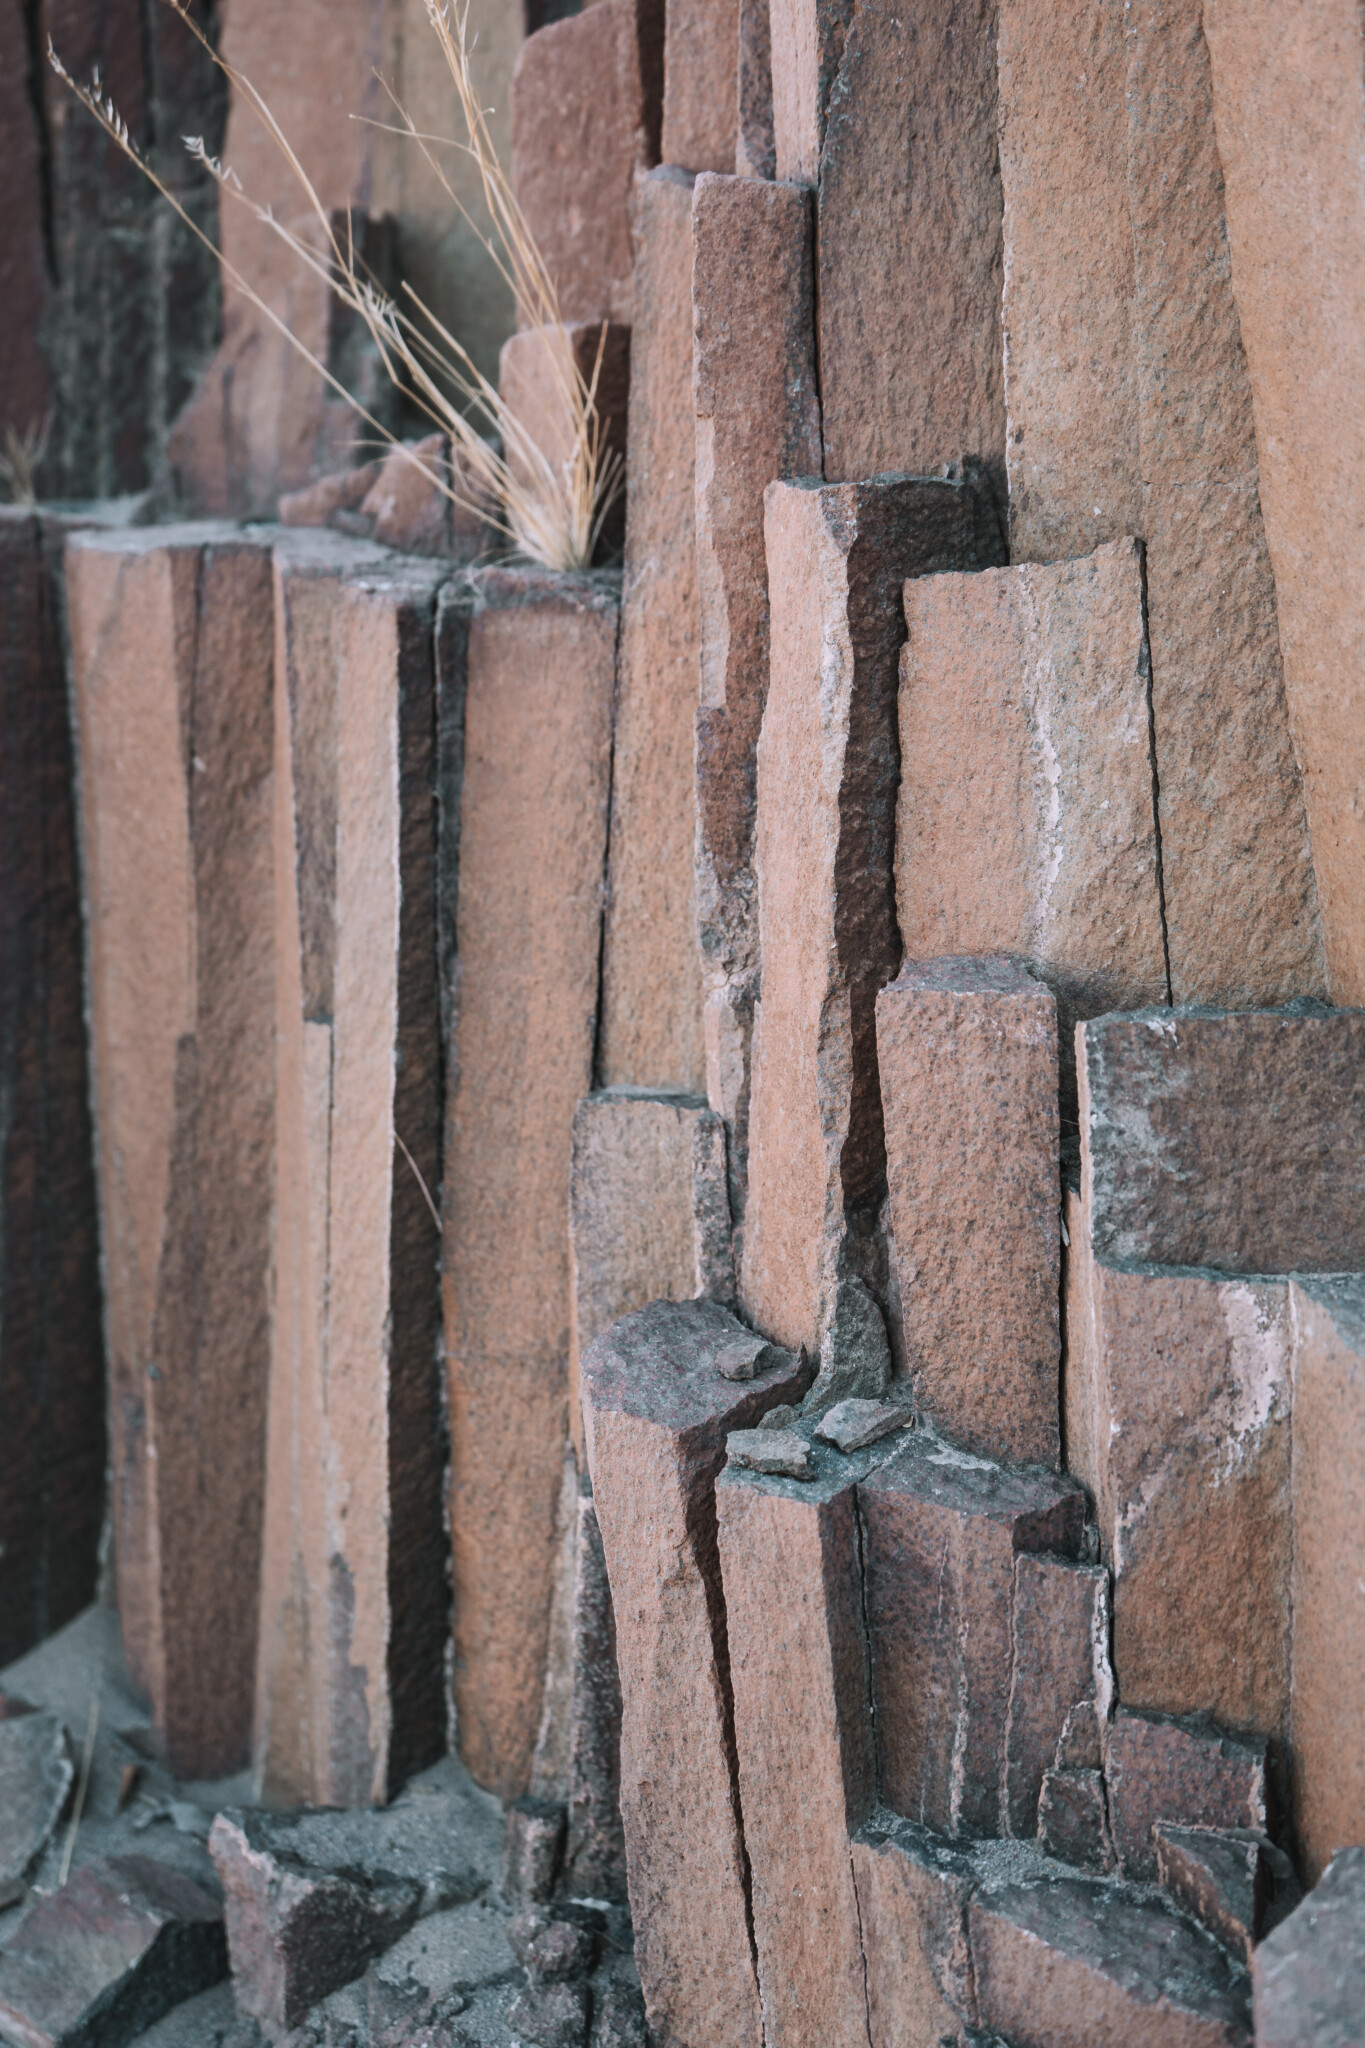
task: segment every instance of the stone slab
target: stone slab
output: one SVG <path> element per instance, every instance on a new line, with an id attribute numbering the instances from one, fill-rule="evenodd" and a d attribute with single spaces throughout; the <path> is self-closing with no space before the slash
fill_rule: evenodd
<path id="1" fill-rule="evenodd" d="M 1362 2037 L 1362 1993 L 1365 1989 L 1365 1970 L 1362 1966 L 1362 1938 L 1365 1927 L 1365 1850 L 1355 1845 L 1335 1855 L 1304 1902 L 1253 1953 L 1253 1996 L 1256 2048 L 1356 2048 Z"/>
<path id="2" fill-rule="evenodd" d="M 0 1907 L 13 1904 L 22 1899 L 32 1869 L 62 1818 L 75 1785 L 75 1770 L 64 1725 L 55 1713 L 26 1710 L 22 1704 L 6 1701 L 0 1723 Z"/>
<path id="3" fill-rule="evenodd" d="M 694 172 L 730 172 L 735 170 L 739 117 L 740 0 L 666 0 L 666 32 L 660 157 L 663 162 Z"/>
<path id="4" fill-rule="evenodd" d="M 1262 1834 L 1250 1829 L 1189 1828 L 1159 1821 L 1152 1827 L 1159 1882 L 1251 1968 L 1254 1946 L 1298 1904 L 1302 1894 L 1289 1857 Z"/>
<path id="5" fill-rule="evenodd" d="M 1060 1459 L 1058 1368 L 1060 1360 L 1058 1160 L 1059 1143 L 1057 1010 L 1052 992 L 1005 955 L 910 962 L 876 997 L 877 1050 L 886 1143 L 891 1225 L 903 1350 L 918 1409 L 959 1444 L 985 1456 L 1056 1465 Z"/>
<path id="6" fill-rule="evenodd" d="M 1038 1803 L 1038 1842 L 1048 1855 L 1082 1870 L 1104 1875 L 1113 1869 L 1115 1858 L 1109 1827 L 1103 1777 L 1100 1770 L 1078 1767 L 1047 1770 L 1043 1776 Z"/>
<path id="7" fill-rule="evenodd" d="M 567 1199 L 574 1108 L 593 1078 L 617 621 L 616 586 L 611 579 L 490 570 L 440 615 L 442 945 L 450 1035 L 443 1175 L 443 1301 L 450 1416 L 455 1672 L 461 1751 L 475 1778 L 508 1798 L 526 1789 L 540 1715 L 568 1405 L 570 1286 Z"/>
<path id="8" fill-rule="evenodd" d="M 831 92 L 854 9 L 853 0 L 769 0 L 772 109 L 777 179 L 811 185 L 817 183 Z"/>
<path id="9" fill-rule="evenodd" d="M 1105 1770 L 1111 1828 L 1123 1875 L 1143 1881 L 1156 1879 L 1157 1853 L 1152 1831 L 1157 1822 L 1223 1828 L 1246 1828 L 1264 1832 L 1266 1821 L 1266 1745 L 1240 1741 L 1227 1735 L 1204 1717 L 1174 1718 L 1139 1714 L 1126 1707 L 1119 1709 L 1105 1740 Z"/>
<path id="10" fill-rule="evenodd" d="M 1112 1704 L 1113 1684 L 1108 1655 L 1109 1627 L 1108 1574 L 1103 1568 L 1024 1553 L 1015 1558 L 1010 1693 L 1004 1742 L 1003 1800 L 1006 1832 L 1024 1841 L 1033 1839 L 1038 1829 L 1039 1799 L 1045 1774 L 1053 1769 L 1077 1708 L 1090 1707 L 1100 1728 L 1106 1725 Z"/>
<path id="11" fill-rule="evenodd" d="M 940 2048 L 945 2037 L 956 2040 L 961 2019 L 976 2020 L 966 1919 L 974 1872 L 970 1860 L 938 1835 L 884 1810 L 867 1821 L 852 1838 L 851 1853 L 866 1964 L 867 2034 L 872 2048 Z"/>
<path id="12" fill-rule="evenodd" d="M 621 1801 L 637 1962 L 651 2026 L 682 2048 L 707 2048 L 714 2040 L 757 2045 L 762 2028 L 745 1899 L 732 1715 L 713 1504 L 728 1431 L 757 1421 L 776 1400 L 798 1398 L 809 1376 L 804 1363 L 790 1358 L 748 1382 L 734 1384 L 715 1371 L 714 1356 L 743 1329 L 719 1303 L 655 1303 L 615 1324 L 587 1349 L 580 1365 L 585 1435 L 613 1602 L 622 1690 Z M 705 1940 L 699 1939 L 696 1901 L 705 1900 Z"/>

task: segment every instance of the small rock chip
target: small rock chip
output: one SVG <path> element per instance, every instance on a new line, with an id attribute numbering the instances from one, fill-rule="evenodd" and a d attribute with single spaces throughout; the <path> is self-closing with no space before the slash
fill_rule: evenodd
<path id="1" fill-rule="evenodd" d="M 46 1711 L 30 1711 L 13 1701 L 0 1721 L 0 1908 L 22 1898 L 26 1880 L 60 1819 L 70 1796 L 74 1774 L 64 1727 L 57 1715 Z"/>
<path id="2" fill-rule="evenodd" d="M 799 1420 L 800 1411 L 798 1407 L 787 1404 L 779 1404 L 768 1411 L 763 1417 L 759 1426 L 766 1431 L 788 1430 Z"/>
<path id="3" fill-rule="evenodd" d="M 737 1467 L 801 1480 L 812 1475 L 810 1445 L 794 1430 L 761 1428 L 729 1432 L 726 1442 L 729 1461 Z"/>
<path id="4" fill-rule="evenodd" d="M 749 1334 L 726 1345 L 716 1354 L 715 1363 L 716 1369 L 723 1377 L 735 1382 L 747 1381 L 778 1363 L 775 1349 L 767 1340 L 756 1334 Z"/>
<path id="5" fill-rule="evenodd" d="M 514 1999 L 508 2011 L 508 2020 L 513 2031 L 538 2048 L 585 2048 L 590 2011 L 590 1994 L 586 1983 L 561 1981 L 540 1985 L 532 1985 Z"/>
<path id="6" fill-rule="evenodd" d="M 907 1425 L 911 1419 L 906 1410 L 892 1403 L 856 1398 L 846 1398 L 829 1409 L 815 1429 L 815 1435 L 847 1454 L 863 1448 Z"/>
<path id="7" fill-rule="evenodd" d="M 514 1916 L 507 1933 L 514 1952 L 533 1982 L 550 1982 L 589 1972 L 595 1962 L 603 1915 L 569 1905 L 561 1908 L 533 1907 Z"/>

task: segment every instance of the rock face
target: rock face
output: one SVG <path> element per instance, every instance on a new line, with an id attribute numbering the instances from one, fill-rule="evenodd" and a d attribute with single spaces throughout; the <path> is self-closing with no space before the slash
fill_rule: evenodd
<path id="1" fill-rule="evenodd" d="M 1299 1903 L 1301 1893 L 1288 1856 L 1253 1829 L 1179 1826 L 1159 1821 L 1152 1830 L 1159 1882 L 1250 1967 L 1254 1945 Z"/>
<path id="2" fill-rule="evenodd" d="M 769 0 L 771 31 L 771 85 L 777 178 L 812 185 L 817 182 L 831 92 L 854 8 L 851 0 Z"/>
<path id="3" fill-rule="evenodd" d="M 618 1900 L 626 1895 L 626 1860 L 620 1801 L 622 1703 L 619 1679 L 615 1622 L 601 1533 L 594 1500 L 579 1497 L 576 1507 L 572 1700 L 569 1722 L 568 1809 L 564 1865 L 566 1878 L 576 1894 Z"/>
<path id="4" fill-rule="evenodd" d="M 276 1063 L 275 1247 L 264 1563 L 255 1742 L 257 1778 L 271 1800 L 353 1804 L 381 1798 L 444 1748 L 443 1458 L 439 1373 L 434 1354 L 439 1321 L 438 1232 L 426 1195 L 440 1179 L 439 1042 L 435 937 L 434 644 L 436 573 L 329 536 L 283 543 L 276 551 L 275 797 Z"/>
<path id="5" fill-rule="evenodd" d="M 1157 1822 L 1220 1828 L 1242 1828 L 1264 1832 L 1266 1821 L 1266 1749 L 1226 1737 L 1210 1724 L 1196 1720 L 1186 1722 L 1134 1713 L 1123 1707 L 1118 1712 L 1106 1740 L 1106 1783 L 1114 1843 L 1124 1876 L 1150 1882 L 1158 1876 L 1158 1853 L 1152 1830 Z"/>
<path id="6" fill-rule="evenodd" d="M 737 1385 L 715 1371 L 715 1356 L 744 1330 L 718 1303 L 655 1303 L 617 1323 L 586 1350 L 581 1365 L 585 1436 L 613 1601 L 622 1687 L 621 1800 L 637 1961 L 651 2026 L 680 2048 L 708 2048 L 712 2041 L 758 2044 L 763 2029 L 747 1919 L 735 1772 L 733 1719 L 714 1520 L 715 1477 L 724 1459 L 726 1433 L 755 1423 L 773 1404 L 798 1398 L 810 1375 L 802 1360 L 779 1354 L 774 1368 Z M 706 1942 L 696 1938 L 695 1900 L 706 1898 Z"/>
<path id="7" fill-rule="evenodd" d="M 1022 1840 L 1032 1840 L 1038 1831 L 1039 1805 L 1044 1780 L 1056 1764 L 1071 1765 L 1070 1747 L 1082 1722 L 1095 1728 L 1096 1748 L 1083 1761 L 1098 1765 L 1098 1739 L 1111 1711 L 1113 1686 L 1109 1665 L 1109 1575 L 1101 1568 L 1024 1552 L 1015 1557 L 1012 1607 L 1010 1692 L 1004 1740 L 1003 1831 Z"/>
<path id="8" fill-rule="evenodd" d="M 1255 2036 L 1258 2048 L 1352 2048 L 1361 2035 L 1361 1946 L 1365 1915 L 1365 1850 L 1350 1846 L 1334 1857 L 1307 1898 L 1253 1953 Z"/>
<path id="9" fill-rule="evenodd" d="M 773 483 L 767 490 L 765 525 L 772 621 L 771 681 L 759 744 L 756 854 L 764 993 L 756 1015 L 747 1212 L 740 1287 L 746 1310 L 759 1326 L 787 1345 L 821 1348 L 830 1394 L 875 1394 L 876 1385 L 839 1385 L 840 1351 L 853 1343 L 851 1294 L 876 1277 L 876 1215 L 885 1187 L 885 1151 L 876 1062 L 874 998 L 900 965 L 891 876 L 896 771 L 895 690 L 903 579 L 972 562 L 976 545 L 973 495 L 967 486 L 940 480 L 889 478 L 862 484 Z M 880 1321 L 881 1309 L 869 1298 L 866 1311 Z"/>
<path id="10" fill-rule="evenodd" d="M 693 871 L 696 808 L 692 762 L 693 728 L 699 685 L 693 435 L 691 423 L 692 321 L 690 293 L 692 180 L 673 168 L 640 179 L 634 195 L 636 298 L 632 341 L 628 488 L 618 696 L 613 766 L 610 888 L 604 940 L 601 1078 L 608 1082 L 705 1090 L 701 981 L 695 930 Z M 616 0 L 600 0 L 585 19 Z"/>
<path id="11" fill-rule="evenodd" d="M 739 0 L 739 49 L 737 86 L 738 124 L 734 169 L 739 175 L 770 180 L 776 176 L 776 159 L 773 129 L 773 97 L 769 0 Z"/>
<path id="12" fill-rule="evenodd" d="M 185 1776 L 218 1776 L 243 1762 L 249 1739 L 261 1545 L 267 1371 L 274 1073 L 272 903 L 272 605 L 269 549 L 229 528 L 163 528 L 71 537 L 67 567 L 90 969 L 95 1114 L 110 1356 L 114 1541 L 125 1648 L 135 1682 L 147 1691 L 173 1766 Z"/>
<path id="13" fill-rule="evenodd" d="M 740 0 L 667 0 L 661 160 L 689 171 L 730 172 L 735 168 L 739 117 Z"/>
<path id="14" fill-rule="evenodd" d="M 618 606 L 614 581 L 508 569 L 484 573 L 470 602 L 456 596 L 441 615 L 442 942 L 451 1030 L 443 1174 L 444 1310 L 451 1435 L 451 1494 L 457 1697 L 461 1750 L 475 1778 L 507 1798 L 526 1789 L 540 1711 L 568 1401 L 570 1274 L 565 1210 L 575 1106 L 592 1084 Z"/>
<path id="15" fill-rule="evenodd" d="M 974 1876 L 969 1858 L 926 1829 L 882 1809 L 852 1838 L 851 1853 L 866 1964 L 866 2024 L 872 2048 L 939 2048 L 944 2038 L 957 2039 L 961 2017 L 976 2018 L 965 1914 Z"/>
<path id="16" fill-rule="evenodd" d="M 1060 1243 L 1057 1200 L 1058 1082 L 1056 1003 L 1050 992 L 1005 955 L 910 963 L 876 998 L 877 1047 L 885 1128 L 891 1225 L 904 1356 L 919 1408 L 958 1443 L 987 1456 L 1056 1465 L 1060 1455 L 1058 1396 Z"/>
<path id="17" fill-rule="evenodd" d="M 76 1781 L 64 1725 L 55 1713 L 28 1710 L 5 1701 L 0 1722 L 0 1907 L 21 1900 L 29 1873 L 63 1815 Z"/>
<path id="18" fill-rule="evenodd" d="M 524 329 L 506 340 L 500 353 L 498 385 L 500 400 L 557 478 L 574 458 L 574 437 L 569 402 L 576 372 L 594 396 L 601 456 L 614 453 L 625 462 L 630 366 L 630 328 L 604 321 L 583 321 L 570 325 Z M 621 546 L 624 527 L 624 490 L 604 522 L 596 559 L 609 559 Z M 543 474 L 515 438 L 509 436 L 506 453 L 510 469 L 521 480 L 534 483 Z"/>
<path id="19" fill-rule="evenodd" d="M 6 506 L 0 512 L 0 790 L 8 826 L 0 899 L 0 1085 L 7 1105 L 0 1161 L 0 1414 L 0 1666 L 8 1664 L 76 1615 L 94 1596 L 107 1449 L 96 1206 L 82 981 L 82 911 L 77 867 L 71 739 L 60 638 L 61 550 L 69 519 Z"/>

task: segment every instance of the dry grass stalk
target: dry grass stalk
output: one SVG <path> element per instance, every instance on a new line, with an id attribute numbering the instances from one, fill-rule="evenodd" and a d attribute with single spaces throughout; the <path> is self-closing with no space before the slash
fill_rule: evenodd
<path id="1" fill-rule="evenodd" d="M 186 145 L 231 202 L 242 205 L 362 321 L 391 380 L 453 444 L 450 478 L 404 445 L 359 404 L 232 265 L 215 250 L 224 275 L 382 439 L 392 444 L 444 496 L 500 530 L 515 552 L 554 570 L 588 567 L 607 516 L 623 486 L 620 454 L 605 447 L 596 398 L 606 332 L 604 327 L 591 380 L 584 377 L 569 348 L 546 351 L 570 456 L 558 466 L 535 443 L 460 343 L 406 284 L 395 302 L 379 290 L 358 261 L 352 238 L 340 234 L 264 98 L 241 72 L 221 58 L 188 12 L 187 0 L 164 0 L 206 50 L 241 102 L 251 105 L 303 192 L 317 237 L 292 230 L 244 192 L 234 172 L 209 154 L 200 138 L 186 138 Z M 386 83 L 397 121 L 379 125 L 418 146 L 452 204 L 479 237 L 513 294 L 521 326 L 558 326 L 558 295 L 495 150 L 472 79 L 467 29 L 470 0 L 425 0 L 427 15 L 454 83 L 468 140 L 446 141 L 420 134 Z M 55 72 L 201 241 L 213 246 L 133 143 L 97 72 L 88 87 L 72 79 L 49 42 L 48 57 Z M 493 232 L 481 231 L 442 170 L 432 147 L 452 147 L 471 157 L 477 169 Z M 477 419 L 485 420 L 497 443 L 478 432 Z"/>
<path id="2" fill-rule="evenodd" d="M 13 504 L 32 505 L 37 503 L 37 474 L 47 451 L 54 416 L 50 410 L 40 422 L 33 423 L 21 434 L 12 426 L 6 426 L 0 446 L 0 482 Z"/>

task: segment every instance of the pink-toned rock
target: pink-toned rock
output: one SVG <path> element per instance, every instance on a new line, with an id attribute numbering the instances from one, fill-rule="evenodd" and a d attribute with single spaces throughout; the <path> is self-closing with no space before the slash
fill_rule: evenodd
<path id="1" fill-rule="evenodd" d="M 328 526 L 337 513 L 358 511 L 383 467 L 382 459 L 378 458 L 358 467 L 328 476 L 279 498 L 278 522 L 285 527 L 311 528 Z"/>
<path id="2" fill-rule="evenodd" d="M 694 172 L 709 171 L 729 173 L 735 169 L 739 114 L 740 0 L 666 0 L 666 30 L 661 161 Z"/>
<path id="3" fill-rule="evenodd" d="M 652 2030 L 679 2048 L 710 2048 L 711 2043 L 759 2044 L 763 2032 L 747 1916 L 725 1641 L 720 1603 L 713 1499 L 728 1432 L 754 1424 L 774 1403 L 799 1398 L 809 1376 L 803 1362 L 788 1355 L 750 1381 L 734 1384 L 714 1369 L 716 1353 L 745 1333 L 734 1317 L 716 1303 L 656 1303 L 615 1324 L 587 1349 L 581 1365 L 585 1436 L 615 1613 L 622 1691 L 621 1800 L 637 1961 Z M 705 1900 L 705 1940 L 698 1940 L 697 1901 Z"/>
<path id="4" fill-rule="evenodd" d="M 1013 1596 L 1010 1695 L 1005 1734 L 1003 1784 L 1004 1832 L 1031 1841 L 1038 1829 L 1039 1798 L 1045 1774 L 1059 1761 L 1081 1712 L 1088 1709 L 1101 1729 L 1108 1722 L 1113 1690 L 1108 1651 L 1109 1625 L 1108 1573 L 1101 1568 L 1022 1552 L 1016 1559 Z"/>
<path id="5" fill-rule="evenodd" d="M 969 1859 L 941 1837 L 898 1816 L 881 1811 L 853 1837 L 851 1852 L 866 1967 L 867 2034 L 872 2048 L 940 2048 L 944 2039 L 958 2040 L 961 2018 L 976 2019 L 965 1913 L 975 1874 Z"/>
<path id="6" fill-rule="evenodd" d="M 630 328 L 612 323 L 587 321 L 568 326 L 524 329 L 506 340 L 500 353 L 499 394 L 505 408 L 558 478 L 573 461 L 575 437 L 570 407 L 575 371 L 594 394 L 601 455 L 625 459 L 630 375 Z M 539 466 L 514 437 L 509 437 L 505 453 L 512 474 L 524 483 L 543 485 Z M 624 528 L 624 489 L 603 524 L 599 558 L 613 554 L 621 545 Z"/>
<path id="7" fill-rule="evenodd" d="M 1365 1501 L 1360 1448 L 1365 1439 L 1365 1284 L 1359 1279 L 1301 1278 L 1290 1283 L 1290 1313 L 1293 1330 L 1293 1664 L 1290 1705 L 1294 1827 L 1307 1878 L 1312 1882 L 1342 1846 L 1365 1838 L 1365 1755 L 1360 1738 L 1365 1658 L 1359 1616 L 1362 1601 L 1360 1562 L 1365 1550 Z"/>
<path id="8" fill-rule="evenodd" d="M 984 466 L 1003 516 L 1006 497 L 1001 215 L 996 73 L 997 0 L 937 0 L 911 14 L 891 0 L 863 0 L 852 13 L 830 94 L 819 169 L 819 345 L 825 477 L 834 482 L 898 469 L 927 475 L 969 458 Z"/>
<path id="9" fill-rule="evenodd" d="M 567 1416 L 571 1310 L 567 1200 L 574 1110 L 592 1080 L 618 610 L 611 579 L 489 570 L 442 614 L 442 863 L 447 879 L 442 915 L 451 1038 L 445 1145 L 442 1272 L 452 1448 L 451 1511 L 455 1605 L 455 1686 L 462 1753 L 476 1779 L 507 1798 L 526 1790 L 539 1721 Z"/>
<path id="10" fill-rule="evenodd" d="M 909 963 L 876 997 L 877 1041 L 898 1302 L 905 1357 L 918 1408 L 957 1442 L 989 1457 L 1056 1465 L 1060 1456 L 1058 1368 L 1059 1364 L 1058 1057 L 1055 999 L 1045 987 L 1005 955 Z"/>
<path id="11" fill-rule="evenodd" d="M 692 402 L 691 178 L 665 168 L 640 180 L 635 191 L 636 312 L 632 335 L 628 486 L 617 705 L 612 778 L 611 878 L 605 923 L 600 1062 L 602 1081 L 703 1092 L 706 1084 L 701 981 L 694 908 L 695 801 L 692 739 L 699 684 Z M 601 0 L 592 14 L 616 2 Z"/>
<path id="12" fill-rule="evenodd" d="M 693 200 L 693 388 L 696 411 L 696 532 L 701 634 L 701 700 L 696 716 L 696 911 L 707 989 L 707 1084 L 710 1101 L 728 1120 L 736 1195 L 742 1194 L 747 1151 L 752 1015 L 758 968 L 757 900 L 754 870 L 755 754 L 768 686 L 770 622 L 762 495 L 771 478 L 820 474 L 819 406 L 815 382 L 810 202 L 795 186 L 707 175 L 698 179 Z"/>
<path id="13" fill-rule="evenodd" d="M 1046 1770 L 1041 1783 L 1037 1817 L 1037 1841 L 1048 1855 L 1083 1870 L 1107 1875 L 1114 1867 L 1115 1857 L 1110 1833 L 1103 1775 L 1097 1768 L 1065 1767 Z"/>
<path id="14" fill-rule="evenodd" d="M 600 0 L 582 12 L 554 22 L 527 37 L 518 54 L 511 84 L 512 162 L 516 197 L 557 292 L 560 318 L 570 323 L 608 319 L 631 325 L 634 307 L 630 206 L 634 175 L 658 162 L 664 67 L 664 0 Z"/>
<path id="15" fill-rule="evenodd" d="M 1256 1746 L 1226 1736 L 1211 1723 L 1198 1718 L 1185 1721 L 1139 1714 L 1124 1707 L 1118 1711 L 1105 1743 L 1105 1777 L 1114 1843 L 1124 1876 L 1147 1881 L 1157 1876 L 1157 1851 L 1152 1829 L 1157 1822 L 1264 1831 L 1266 1823 L 1266 1755 L 1264 1742 Z"/>
<path id="16" fill-rule="evenodd" d="M 776 174 L 779 179 L 813 185 L 817 182 L 831 91 L 854 10 L 853 0 L 769 0 L 771 85 Z"/>
<path id="17" fill-rule="evenodd" d="M 776 158 L 773 125 L 773 97 L 770 12 L 769 0 L 739 0 L 737 107 L 738 130 L 735 148 L 734 169 L 738 175 L 769 180 L 776 176 Z"/>
<path id="18" fill-rule="evenodd" d="M 454 552 L 452 528 L 454 509 L 437 484 L 449 481 L 451 472 L 450 445 L 444 435 L 432 434 L 410 446 L 392 449 L 381 461 L 376 477 L 358 507 L 359 517 L 369 521 L 369 536 L 379 543 L 404 552 L 428 556 L 449 556 Z M 481 522 L 467 514 L 459 522 L 478 536 Z"/>
<path id="19" fill-rule="evenodd" d="M 272 890 L 272 608 L 269 549 L 229 528 L 184 527 L 72 535 L 66 553 L 89 957 L 93 1082 L 111 1384 L 113 1534 L 125 1652 L 176 1770 L 183 1776 L 220 1776 L 244 1762 L 249 1736 L 260 1571 L 269 1327 L 274 1061 Z"/>
<path id="20" fill-rule="evenodd" d="M 877 1281 L 877 1213 L 884 1189 L 885 1150 L 876 1061 L 875 997 L 901 964 L 890 871 L 897 771 L 896 684 L 903 579 L 971 563 L 975 552 L 974 499 L 969 486 L 944 480 L 896 478 L 849 485 L 774 482 L 766 493 L 765 529 L 772 622 L 771 680 L 758 749 L 756 853 L 763 991 L 755 1026 L 748 1199 L 740 1291 L 753 1322 L 785 1344 L 820 1349 L 824 1400 L 881 1392 L 887 1355 L 880 1310 L 864 1284 Z M 866 1334 L 867 1368 L 857 1355 Z"/>

